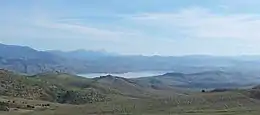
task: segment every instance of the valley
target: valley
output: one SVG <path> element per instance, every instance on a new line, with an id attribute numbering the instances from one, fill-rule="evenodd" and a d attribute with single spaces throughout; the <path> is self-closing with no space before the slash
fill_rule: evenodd
<path id="1" fill-rule="evenodd" d="M 0 115 L 82 115 L 82 114 L 95 115 L 194 115 L 258 115 L 260 106 L 260 71 L 259 61 L 257 56 L 244 58 L 234 57 L 193 56 L 172 57 L 154 56 L 129 56 L 106 53 L 81 50 L 69 52 L 53 51 L 39 51 L 29 47 L 0 44 Z"/>
<path id="2" fill-rule="evenodd" d="M 260 115 L 260 6 L 260 0 L 0 0 L 0 115 Z"/>

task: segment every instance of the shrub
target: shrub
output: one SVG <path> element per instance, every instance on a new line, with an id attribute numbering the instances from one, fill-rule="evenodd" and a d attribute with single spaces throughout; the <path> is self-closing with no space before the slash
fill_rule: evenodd
<path id="1" fill-rule="evenodd" d="M 0 102 L 0 111 L 9 111 L 9 104 L 5 102 Z"/>

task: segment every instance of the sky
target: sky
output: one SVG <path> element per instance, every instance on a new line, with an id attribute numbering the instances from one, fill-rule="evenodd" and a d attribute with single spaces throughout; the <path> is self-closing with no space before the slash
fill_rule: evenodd
<path id="1" fill-rule="evenodd" d="M 69 51 L 78 49 L 93 50 L 95 51 L 104 50 L 108 52 L 131 55 L 163 55 L 167 56 L 184 55 L 218 55 L 222 56 L 233 55 L 260 55 L 260 0 L 0 0 L 0 43 L 27 46 L 40 50 L 58 50 Z"/>

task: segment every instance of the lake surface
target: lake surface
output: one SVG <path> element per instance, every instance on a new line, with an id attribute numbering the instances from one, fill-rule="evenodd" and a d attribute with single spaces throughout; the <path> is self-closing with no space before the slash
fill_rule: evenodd
<path id="1" fill-rule="evenodd" d="M 128 78 L 132 78 L 147 77 L 161 75 L 165 74 L 166 73 L 168 72 L 166 71 L 144 71 L 142 72 L 135 72 L 119 73 L 91 73 L 83 74 L 79 74 L 77 75 L 82 76 L 88 78 L 93 78 L 102 76 L 111 75 L 121 77 Z"/>

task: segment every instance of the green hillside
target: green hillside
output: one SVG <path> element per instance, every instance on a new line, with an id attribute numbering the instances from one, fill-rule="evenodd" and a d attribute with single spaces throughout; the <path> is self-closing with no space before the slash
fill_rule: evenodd
<path id="1" fill-rule="evenodd" d="M 92 88 L 88 88 L 88 86 L 78 86 L 74 85 L 73 83 L 80 85 L 80 82 L 75 83 L 74 79 L 76 80 L 79 80 L 75 77 L 74 77 L 64 74 L 65 75 L 57 74 L 48 74 L 32 76 L 24 76 L 13 73 L 5 70 L 1 70 L 0 73 L 0 78 L 1 84 L 0 91 L 0 95 L 14 97 L 37 100 L 42 100 L 54 102 L 65 103 L 77 104 L 86 103 L 90 103 L 99 101 L 103 101 L 105 100 L 105 96 L 100 93 L 96 90 Z M 71 77 L 74 78 L 70 82 L 65 82 Z"/>
<path id="2" fill-rule="evenodd" d="M 156 80 L 148 82 L 141 82 L 135 79 L 128 79 L 112 76 L 102 76 L 98 78 L 90 79 L 85 78 L 68 74 L 56 73 L 48 73 L 31 76 L 20 75 L 6 70 L 0 70 L 0 77 L 1 84 L 0 91 L 0 114 L 3 115 L 78 115 L 86 114 L 93 115 L 167 115 L 218 115 L 257 115 L 260 111 L 260 103 L 259 99 L 260 91 L 258 86 L 252 89 L 221 90 L 207 91 L 203 93 L 198 91 L 191 91 L 186 89 L 170 86 Z"/>

